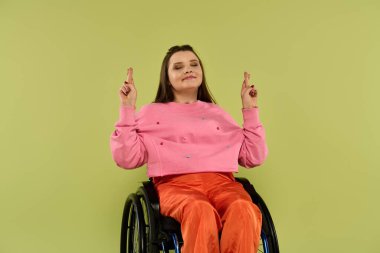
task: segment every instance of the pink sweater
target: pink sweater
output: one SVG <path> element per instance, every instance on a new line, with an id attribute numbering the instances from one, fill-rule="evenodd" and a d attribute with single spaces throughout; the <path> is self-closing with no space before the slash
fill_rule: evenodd
<path id="1" fill-rule="evenodd" d="M 152 177 L 168 175 L 201 172 L 238 172 L 238 164 L 249 169 L 262 164 L 267 157 L 268 151 L 265 139 L 265 130 L 259 119 L 258 108 L 242 109 L 243 117 L 243 129 L 238 125 L 231 116 L 218 105 L 198 100 L 189 104 L 183 104 L 175 102 L 163 103 L 153 103 L 142 106 L 139 112 L 135 113 L 135 108 L 131 106 L 120 106 L 119 120 L 115 124 L 115 129 L 110 138 L 110 145 L 113 159 L 120 168 L 132 169 L 142 166 L 147 163 L 147 176 Z"/>

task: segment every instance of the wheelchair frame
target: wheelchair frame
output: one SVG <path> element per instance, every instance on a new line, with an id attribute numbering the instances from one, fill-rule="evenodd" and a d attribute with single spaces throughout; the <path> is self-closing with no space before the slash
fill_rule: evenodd
<path id="1" fill-rule="evenodd" d="M 152 181 L 144 181 L 141 186 L 137 189 L 136 193 L 132 193 L 128 196 L 124 206 L 121 231 L 120 253 L 150 253 L 169 252 L 169 250 L 174 250 L 174 252 L 179 253 L 183 240 L 181 235 L 180 224 L 173 218 L 161 215 L 159 209 L 159 198 Z M 252 184 L 245 178 L 239 177 L 235 177 L 236 181 L 242 184 L 244 188 L 250 195 L 253 203 L 258 206 L 262 214 L 262 225 L 260 245 L 258 252 L 269 253 L 279 253 L 279 246 L 274 224 L 269 211 L 264 201 L 256 191 Z"/>

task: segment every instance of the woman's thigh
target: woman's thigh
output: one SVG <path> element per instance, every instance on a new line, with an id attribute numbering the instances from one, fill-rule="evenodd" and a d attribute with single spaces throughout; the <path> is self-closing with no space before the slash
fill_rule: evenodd
<path id="1" fill-rule="evenodd" d="M 209 199 L 212 204 L 216 209 L 221 217 L 223 217 L 228 208 L 235 202 L 246 202 L 247 206 L 248 207 L 252 206 L 256 207 L 252 202 L 252 200 L 250 196 L 240 183 L 233 180 L 224 180 L 219 183 L 209 190 L 207 195 Z"/>
<path id="2" fill-rule="evenodd" d="M 175 218 L 176 220 L 180 222 L 183 220 L 183 216 L 187 213 L 193 213 L 194 209 L 199 212 L 199 207 L 202 207 L 202 209 L 209 209 L 209 213 L 215 213 L 217 216 L 217 212 L 210 202 L 206 195 L 199 190 L 185 185 L 180 186 L 176 185 L 172 185 L 169 183 L 163 183 L 155 186 L 158 193 L 160 205 L 160 210 L 161 214 Z"/>

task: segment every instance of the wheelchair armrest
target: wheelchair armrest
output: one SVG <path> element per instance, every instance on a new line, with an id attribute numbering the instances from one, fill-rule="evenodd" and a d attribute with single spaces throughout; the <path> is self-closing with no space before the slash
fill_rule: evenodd
<path id="1" fill-rule="evenodd" d="M 147 194 L 148 199 L 150 203 L 149 203 L 154 210 L 155 211 L 159 214 L 160 213 L 159 208 L 159 198 L 156 190 L 152 181 L 144 181 L 143 184 L 143 186 Z"/>
<path id="2" fill-rule="evenodd" d="M 181 227 L 179 222 L 177 222 L 174 218 L 166 216 L 160 214 L 159 202 L 159 198 L 156 190 L 152 181 L 151 180 L 149 181 L 145 181 L 142 183 L 144 187 L 140 187 L 140 193 L 145 194 L 145 198 L 146 204 L 151 206 L 152 207 L 155 219 L 157 219 L 158 223 L 157 224 L 159 227 L 161 232 L 166 231 L 172 232 L 176 232 L 178 235 L 178 239 L 180 242 L 184 242 L 183 241 L 180 231 L 181 231 Z"/>
<path id="3" fill-rule="evenodd" d="M 248 192 L 252 199 L 255 204 L 257 200 L 256 199 L 259 195 L 252 184 L 250 182 L 248 179 L 241 177 L 235 177 L 236 181 L 242 184 L 244 189 Z"/>

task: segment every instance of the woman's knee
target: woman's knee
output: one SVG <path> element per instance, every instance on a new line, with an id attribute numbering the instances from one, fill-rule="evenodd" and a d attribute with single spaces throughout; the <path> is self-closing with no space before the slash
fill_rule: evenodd
<path id="1" fill-rule="evenodd" d="M 183 217 L 194 219 L 205 222 L 210 223 L 216 223 L 219 228 L 221 226 L 220 222 L 220 218 L 216 210 L 211 203 L 206 200 L 200 199 L 194 199 L 190 201 L 184 206 L 183 215 Z"/>
<path id="2" fill-rule="evenodd" d="M 192 215 L 196 215 L 200 216 L 206 215 L 204 216 L 212 215 L 215 213 L 215 209 L 211 204 L 211 203 L 206 200 L 202 199 L 192 199 L 188 201 L 184 207 L 184 213 Z"/>
<path id="3" fill-rule="evenodd" d="M 234 219 L 238 221 L 245 222 L 250 220 L 254 222 L 259 221 L 261 222 L 262 216 L 260 209 L 251 201 L 243 199 L 238 199 L 233 202 L 230 205 L 227 210 L 226 214 Z"/>

